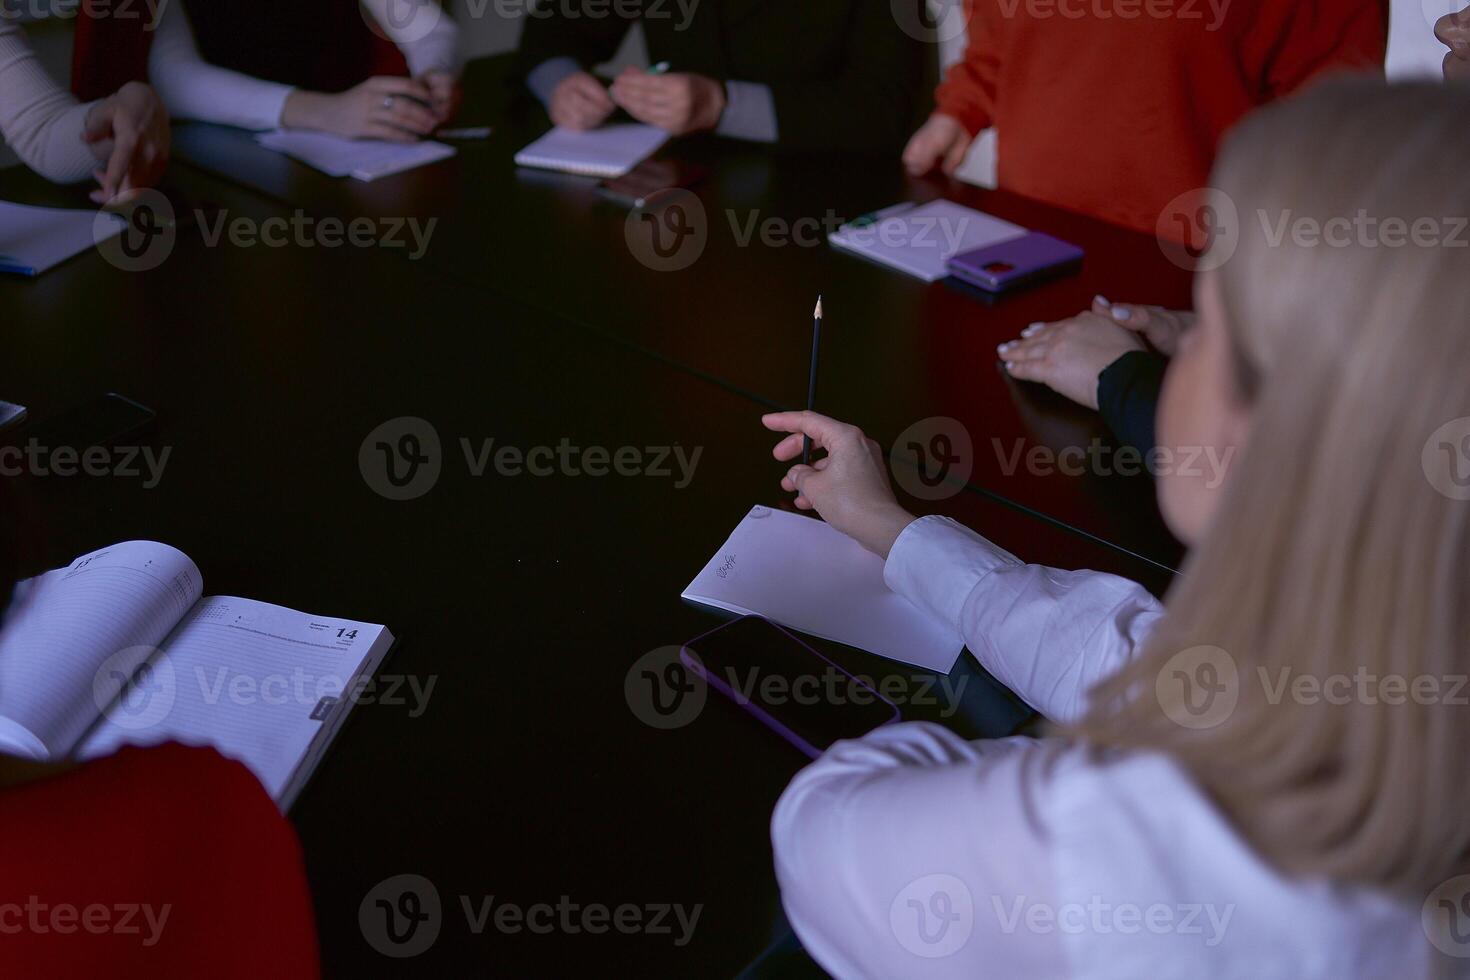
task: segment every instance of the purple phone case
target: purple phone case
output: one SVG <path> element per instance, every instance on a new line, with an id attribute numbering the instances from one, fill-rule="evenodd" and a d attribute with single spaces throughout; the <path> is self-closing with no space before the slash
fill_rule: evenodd
<path id="1" fill-rule="evenodd" d="M 957 278 L 989 292 L 1003 292 L 1025 284 L 1066 274 L 1080 266 L 1084 254 L 1081 248 L 1039 232 L 1029 232 L 1022 237 L 952 256 L 947 263 L 948 271 Z"/>
<path id="2" fill-rule="evenodd" d="M 824 750 L 806 741 L 753 701 L 741 696 L 719 677 L 706 671 L 698 657 L 690 650 L 690 646 L 722 630 L 730 628 L 747 619 L 758 619 L 767 623 L 817 659 L 834 668 L 858 685 L 872 693 L 877 701 L 887 705 L 892 709 L 892 717 L 878 725 L 874 729 L 898 722 L 901 716 L 898 706 L 869 685 L 814 649 L 780 625 L 756 616 L 746 616 L 723 624 L 681 645 L 680 660 L 713 687 L 812 759 L 819 758 Z"/>

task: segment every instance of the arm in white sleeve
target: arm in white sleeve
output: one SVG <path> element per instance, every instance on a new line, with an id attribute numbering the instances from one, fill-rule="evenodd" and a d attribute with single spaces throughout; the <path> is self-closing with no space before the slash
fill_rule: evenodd
<path id="1" fill-rule="evenodd" d="M 392 40 L 403 54 L 411 75 L 417 77 L 431 71 L 443 71 L 457 77 L 464 66 L 459 44 L 459 30 L 457 24 L 443 10 L 438 0 L 361 0 L 363 7 L 380 27 L 382 34 Z"/>
<path id="2" fill-rule="evenodd" d="M 913 977 L 973 980 L 978 977 L 1055 977 L 1069 974 L 1064 950 L 1055 937 L 1026 929 L 1021 905 L 1057 905 L 1050 837 L 1045 820 L 1048 771 L 1056 751 L 1052 744 L 1022 738 L 970 743 L 933 724 L 910 723 L 877 729 L 860 740 L 839 742 L 795 777 L 778 802 L 772 820 L 772 844 L 783 907 L 804 948 L 834 977 L 883 979 Z"/>
<path id="3" fill-rule="evenodd" d="M 88 113 L 96 103 L 80 104 L 46 75 L 18 24 L 8 23 L 0 15 L 0 135 L 29 167 L 49 180 L 60 183 L 69 183 L 87 179 L 99 166 L 99 162 L 82 138 Z"/>
<path id="4" fill-rule="evenodd" d="M 1026 564 L 958 523 L 942 517 L 925 517 L 910 524 L 894 543 L 884 570 L 888 586 L 944 622 L 953 625 L 989 672 L 1044 716 L 1062 723 L 1078 720 L 1087 710 L 1087 692 L 1099 681 L 1115 673 L 1130 660 L 1164 612 L 1160 603 L 1138 584 L 1120 577 L 1091 571 L 1067 571 Z"/>
<path id="5" fill-rule="evenodd" d="M 259 79 L 209 64 L 200 55 L 187 15 L 179 3 L 166 3 L 161 11 L 149 57 L 149 79 L 172 117 L 226 124 L 254 130 L 274 129 L 279 126 L 282 110 L 292 87 Z"/>

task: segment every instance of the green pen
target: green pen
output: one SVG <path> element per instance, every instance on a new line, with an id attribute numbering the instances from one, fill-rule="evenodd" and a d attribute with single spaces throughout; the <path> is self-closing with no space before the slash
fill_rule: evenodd
<path id="1" fill-rule="evenodd" d="M 667 73 L 671 67 L 670 62 L 666 61 L 662 61 L 653 65 L 647 69 L 647 74 L 654 75 L 661 75 Z"/>

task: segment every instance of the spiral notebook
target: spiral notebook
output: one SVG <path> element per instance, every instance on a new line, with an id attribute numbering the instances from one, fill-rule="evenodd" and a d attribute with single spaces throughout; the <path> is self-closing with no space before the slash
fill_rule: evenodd
<path id="1" fill-rule="evenodd" d="M 514 161 L 519 166 L 553 170 L 581 175 L 608 178 L 620 177 L 658 150 L 669 139 L 670 133 L 656 127 L 633 123 L 613 123 L 593 130 L 579 131 L 556 127 L 517 153 Z"/>

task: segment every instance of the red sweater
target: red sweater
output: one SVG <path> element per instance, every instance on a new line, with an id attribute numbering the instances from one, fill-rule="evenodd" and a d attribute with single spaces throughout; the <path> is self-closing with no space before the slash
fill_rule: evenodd
<path id="1" fill-rule="evenodd" d="M 1153 234 L 1165 206 L 1180 194 L 1206 186 L 1221 135 L 1253 108 L 1287 95 L 1318 74 L 1337 69 L 1382 71 L 1387 37 L 1387 0 L 969 0 L 969 43 L 963 60 L 951 67 L 936 94 L 937 111 L 957 118 L 973 134 L 993 125 L 998 133 L 998 183 L 1006 189 Z"/>
<path id="2" fill-rule="evenodd" d="M 212 978 L 317 977 L 319 973 L 314 917 L 294 831 L 247 769 L 210 751 L 170 744 L 148 749 L 130 748 L 59 775 L 0 791 L 0 973 L 7 977 Z"/>

